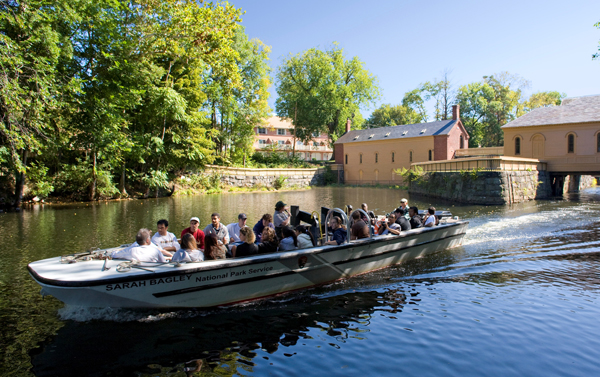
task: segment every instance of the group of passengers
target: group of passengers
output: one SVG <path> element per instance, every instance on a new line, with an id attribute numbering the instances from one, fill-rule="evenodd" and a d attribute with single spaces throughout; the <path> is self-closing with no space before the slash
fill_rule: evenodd
<path id="1" fill-rule="evenodd" d="M 190 218 L 190 226 L 182 231 L 180 240 L 172 233 L 168 232 L 168 221 L 163 219 L 157 222 L 157 232 L 152 236 L 150 230 L 144 228 L 139 230 L 134 243 L 124 249 L 113 252 L 112 258 L 165 263 L 169 259 L 173 262 L 192 262 L 208 260 L 224 259 L 230 257 L 238 257 L 300 249 L 316 246 L 316 242 L 308 228 L 302 225 L 292 228 L 290 224 L 291 216 L 285 203 L 281 201 L 276 203 L 274 215 L 264 214 L 252 229 L 246 225 L 248 217 L 243 213 L 238 214 L 238 221 L 226 226 L 221 223 L 219 213 L 212 213 L 211 218 L 211 223 L 201 230 L 199 217 Z"/>
<path id="2" fill-rule="evenodd" d="M 145 262 L 165 262 L 169 259 L 174 262 L 191 262 L 239 257 L 309 248 L 318 245 L 308 226 L 299 225 L 294 228 L 290 226 L 291 216 L 284 202 L 280 201 L 276 203 L 274 215 L 264 214 L 252 229 L 246 225 L 247 217 L 245 213 L 240 213 L 237 221 L 226 226 L 222 224 L 219 213 L 212 213 L 211 223 L 201 230 L 199 217 L 191 217 L 189 227 L 183 230 L 179 241 L 176 236 L 168 231 L 169 221 L 162 219 L 157 222 L 157 231 L 153 236 L 149 229 L 140 229 L 133 244 L 122 250 L 116 251 L 111 255 L 115 259 L 134 259 Z M 372 232 L 376 235 L 398 235 L 403 231 L 423 227 L 438 225 L 434 207 L 430 207 L 424 219 L 419 215 L 417 206 L 409 207 L 407 199 L 402 199 L 399 207 L 389 214 L 385 220 L 379 222 L 373 211 L 369 211 L 366 202 L 361 205 L 363 211 L 354 211 L 351 215 L 350 240 L 369 238 Z M 339 216 L 333 216 L 329 222 L 327 231 L 333 236 L 325 245 L 340 245 L 347 240 L 347 230 Z"/>

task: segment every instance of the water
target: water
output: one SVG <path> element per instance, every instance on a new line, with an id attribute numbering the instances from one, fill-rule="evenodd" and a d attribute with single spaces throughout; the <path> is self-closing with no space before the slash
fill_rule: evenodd
<path id="1" fill-rule="evenodd" d="M 308 210 L 318 210 L 321 205 L 343 207 L 346 203 L 358 207 L 363 200 L 380 215 L 408 194 L 397 190 L 360 188 L 325 188 L 299 192 L 224 195 L 40 207 L 17 214 L 0 214 L 0 341 L 3 357 L 0 371 L 2 375 L 178 376 L 195 375 L 360 375 L 477 376 L 600 375 L 599 285 L 600 281 L 600 189 L 594 188 L 563 200 L 533 202 L 507 207 L 454 206 L 435 202 L 437 209 L 447 209 L 471 222 L 463 245 L 416 261 L 327 285 L 233 308 L 209 310 L 162 310 L 90 309 L 65 306 L 51 297 L 41 299 L 38 286 L 28 276 L 25 269 L 27 262 L 95 246 L 105 247 L 130 241 L 140 226 L 154 227 L 157 218 L 169 218 L 171 231 L 178 234 L 192 216 L 199 216 L 204 226 L 217 207 L 225 223 L 235 221 L 238 211 L 246 212 L 252 225 L 280 199 Z M 431 200 L 409 198 L 410 205 L 429 206 Z"/>

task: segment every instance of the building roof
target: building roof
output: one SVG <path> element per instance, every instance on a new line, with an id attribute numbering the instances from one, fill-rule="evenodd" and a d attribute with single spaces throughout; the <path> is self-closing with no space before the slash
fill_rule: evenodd
<path id="1" fill-rule="evenodd" d="M 386 127 L 359 130 L 355 130 L 348 132 L 339 138 L 334 144 L 380 140 L 401 139 L 429 136 L 442 135 L 447 135 L 457 122 L 456 120 L 445 120 L 433 122 Z"/>
<path id="2" fill-rule="evenodd" d="M 596 122 L 600 122 L 600 95 L 567 98 L 563 100 L 561 106 L 555 106 L 535 109 L 528 113 L 503 126 L 502 128 L 522 127 L 548 125 L 577 123 Z"/>

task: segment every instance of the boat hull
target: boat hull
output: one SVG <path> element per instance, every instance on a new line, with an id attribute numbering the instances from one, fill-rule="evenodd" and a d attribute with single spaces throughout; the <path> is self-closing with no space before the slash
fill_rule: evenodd
<path id="1" fill-rule="evenodd" d="M 460 245 L 469 223 L 465 220 L 454 223 L 404 232 L 401 236 L 383 236 L 353 242 L 338 246 L 328 246 L 245 258 L 184 264 L 180 266 L 147 264 L 142 271 L 134 269 L 128 272 L 116 272 L 116 267 L 120 261 L 114 260 L 109 262 L 110 271 L 101 271 L 104 261 L 88 261 L 65 266 L 73 271 L 69 280 L 57 278 L 57 258 L 31 263 L 28 267 L 31 275 L 42 287 L 42 294 L 49 294 L 70 305 L 93 307 L 162 308 L 185 307 L 213 307 L 262 298 L 350 277 L 397 264 Z"/>

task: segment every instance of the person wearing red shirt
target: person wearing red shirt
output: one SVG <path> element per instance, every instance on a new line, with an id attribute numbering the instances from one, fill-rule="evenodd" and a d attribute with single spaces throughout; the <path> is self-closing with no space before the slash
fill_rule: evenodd
<path id="1" fill-rule="evenodd" d="M 199 229 L 199 226 L 200 222 L 198 217 L 192 217 L 190 221 L 190 227 L 187 228 L 183 230 L 181 234 L 182 239 L 185 234 L 189 233 L 193 235 L 196 241 L 198 249 L 204 249 L 204 241 L 205 235 L 203 231 Z"/>

